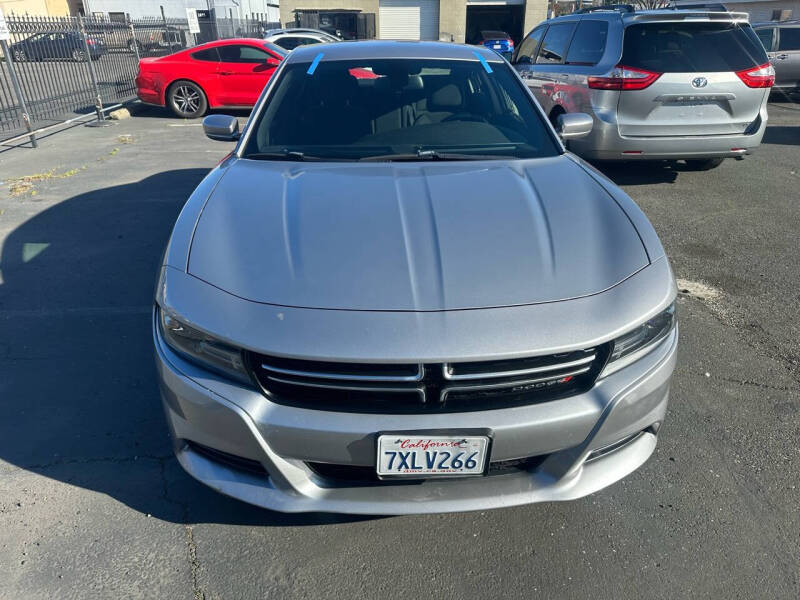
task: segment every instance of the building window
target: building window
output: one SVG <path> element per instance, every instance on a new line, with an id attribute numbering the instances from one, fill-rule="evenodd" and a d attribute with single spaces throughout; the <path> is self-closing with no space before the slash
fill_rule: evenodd
<path id="1" fill-rule="evenodd" d="M 771 20 L 776 21 L 783 21 L 791 19 L 792 15 L 792 9 L 777 9 L 773 11 Z"/>

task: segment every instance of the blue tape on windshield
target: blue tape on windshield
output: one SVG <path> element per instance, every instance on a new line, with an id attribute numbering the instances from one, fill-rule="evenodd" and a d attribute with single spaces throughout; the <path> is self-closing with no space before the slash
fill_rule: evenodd
<path id="1" fill-rule="evenodd" d="M 493 72 L 491 67 L 485 57 L 480 54 L 479 52 L 475 51 L 473 51 L 473 53 L 479 60 L 482 64 L 487 73 L 491 73 Z"/>
<path id="2" fill-rule="evenodd" d="M 308 69 L 307 72 L 308 75 L 313 75 L 316 69 L 324 54 L 325 53 L 319 53 L 313 60 Z"/>

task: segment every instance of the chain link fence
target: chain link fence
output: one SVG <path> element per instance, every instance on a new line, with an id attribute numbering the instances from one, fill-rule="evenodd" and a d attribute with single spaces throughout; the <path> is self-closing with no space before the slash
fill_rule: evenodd
<path id="1" fill-rule="evenodd" d="M 135 80 L 140 57 L 161 56 L 211 40 L 235 37 L 262 37 L 264 31 L 277 25 L 255 19 L 221 18 L 201 22 L 201 33 L 191 34 L 186 20 L 155 17 L 121 21 L 90 17 L 45 17 L 12 15 L 5 17 L 12 37 L 9 42 L 0 42 L 0 143 L 19 137 L 23 134 L 96 112 L 99 120 L 107 109 L 135 98 Z M 35 146 L 35 137 L 31 134 L 31 141 Z"/>

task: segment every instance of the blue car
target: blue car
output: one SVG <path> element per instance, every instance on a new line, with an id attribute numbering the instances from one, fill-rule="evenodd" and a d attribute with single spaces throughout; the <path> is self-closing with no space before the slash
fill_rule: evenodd
<path id="1" fill-rule="evenodd" d="M 492 30 L 485 30 L 481 32 L 481 40 L 480 44 L 496 52 L 509 59 L 513 53 L 514 49 L 514 42 L 508 34 L 502 31 Z"/>

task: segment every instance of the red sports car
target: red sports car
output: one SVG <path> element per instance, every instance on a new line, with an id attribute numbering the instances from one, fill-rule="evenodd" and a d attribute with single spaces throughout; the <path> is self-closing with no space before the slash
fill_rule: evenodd
<path id="1" fill-rule="evenodd" d="M 139 99 L 143 102 L 160 106 L 167 106 L 178 116 L 188 118 L 201 117 L 209 108 L 228 107 L 253 107 L 266 84 L 286 53 L 284 49 L 274 44 L 256 39 L 227 39 L 204 44 L 163 57 L 140 59 L 139 71 L 135 81 Z"/>

